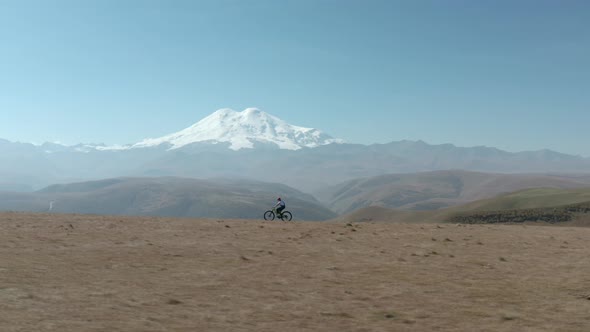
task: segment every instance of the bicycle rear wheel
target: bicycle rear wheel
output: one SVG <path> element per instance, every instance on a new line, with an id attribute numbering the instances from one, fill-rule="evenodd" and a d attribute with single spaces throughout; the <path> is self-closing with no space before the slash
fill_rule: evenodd
<path id="1" fill-rule="evenodd" d="M 275 219 L 275 215 L 273 211 L 269 210 L 264 213 L 264 220 L 273 220 Z"/>
<path id="2" fill-rule="evenodd" d="M 292 220 L 292 216 L 291 212 L 287 211 L 283 211 L 282 215 L 282 219 L 286 221 L 290 221 Z"/>

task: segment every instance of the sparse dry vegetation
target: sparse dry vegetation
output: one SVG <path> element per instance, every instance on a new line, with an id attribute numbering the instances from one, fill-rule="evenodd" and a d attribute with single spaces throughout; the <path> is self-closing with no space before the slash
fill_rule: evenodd
<path id="1" fill-rule="evenodd" d="M 535 222 L 558 223 L 573 221 L 577 217 L 590 213 L 590 202 L 579 204 L 573 204 L 559 207 L 547 208 L 525 209 L 494 211 L 487 211 L 469 212 L 461 213 L 450 217 L 446 220 L 451 223 L 485 224 L 492 223 L 514 223 Z"/>
<path id="2" fill-rule="evenodd" d="M 588 228 L 542 227 L 519 225 L 478 225 L 349 223 L 269 222 L 249 220 L 192 219 L 3 213 L 0 217 L 0 325 L 3 331 L 60 331 L 389 331 L 587 331 L 590 324 L 590 285 L 585 277 L 590 274 Z"/>

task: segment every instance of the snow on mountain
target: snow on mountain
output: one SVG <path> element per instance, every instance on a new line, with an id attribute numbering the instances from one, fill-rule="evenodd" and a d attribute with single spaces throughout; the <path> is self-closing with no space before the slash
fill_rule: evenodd
<path id="1" fill-rule="evenodd" d="M 175 133 L 158 138 L 146 139 L 131 146 L 133 148 L 153 147 L 165 144 L 171 145 L 171 149 L 176 149 L 192 143 L 201 142 L 220 143 L 225 142 L 230 143 L 229 149 L 238 150 L 246 148 L 253 148 L 255 143 L 268 143 L 277 145 L 281 149 L 296 150 L 306 147 L 310 148 L 333 143 L 344 143 L 339 139 L 335 139 L 316 129 L 291 125 L 276 117 L 255 108 L 249 108 L 241 112 L 237 112 L 230 109 L 221 109 L 217 111 L 188 128 Z"/>

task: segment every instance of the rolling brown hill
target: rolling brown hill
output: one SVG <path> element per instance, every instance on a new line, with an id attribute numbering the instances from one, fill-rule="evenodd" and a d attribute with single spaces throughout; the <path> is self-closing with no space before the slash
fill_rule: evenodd
<path id="1" fill-rule="evenodd" d="M 590 186 L 590 176 L 548 175 L 522 174 L 498 174 L 457 171 L 442 171 L 408 174 L 394 174 L 363 178 L 345 182 L 336 186 L 330 187 L 314 194 L 318 199 L 327 206 L 338 213 L 345 214 L 364 207 L 375 206 L 404 210 L 436 210 L 459 205 L 478 200 L 494 197 L 500 194 L 513 192 L 519 190 L 538 187 L 567 189 L 574 188 L 581 188 Z"/>
<path id="2" fill-rule="evenodd" d="M 118 178 L 51 186 L 34 193 L 0 193 L 0 209 L 20 211 L 45 212 L 51 208 L 51 212 L 114 215 L 138 215 L 186 217 L 236 218 L 255 219 L 260 218 L 266 210 L 273 206 L 278 195 L 287 202 L 287 209 L 293 213 L 295 219 L 316 220 L 324 220 L 334 218 L 336 214 L 323 206 L 313 197 L 285 185 L 246 180 L 214 179 L 205 180 L 167 177 L 159 178 Z"/>
<path id="3" fill-rule="evenodd" d="M 542 221 L 552 223 L 563 223 L 581 226 L 590 226 L 590 188 L 572 189 L 534 188 L 497 196 L 493 198 L 475 201 L 470 203 L 439 210 L 422 211 L 399 210 L 373 206 L 359 209 L 348 214 L 338 217 L 334 221 L 347 222 L 364 222 L 369 221 L 392 222 L 442 222 L 465 223 L 517 223 Z"/>
<path id="4" fill-rule="evenodd" d="M 548 208 L 588 202 L 590 201 L 590 187 L 571 189 L 545 188 L 536 188 L 520 190 L 515 192 L 496 196 L 492 198 L 480 200 L 447 209 L 456 212 L 482 211 L 505 210 L 511 210 L 537 208 Z"/>

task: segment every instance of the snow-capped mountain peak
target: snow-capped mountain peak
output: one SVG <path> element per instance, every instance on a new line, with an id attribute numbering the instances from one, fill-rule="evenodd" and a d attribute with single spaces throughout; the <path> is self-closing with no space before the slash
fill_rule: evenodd
<path id="1" fill-rule="evenodd" d="M 173 150 L 192 143 L 203 142 L 217 143 L 226 142 L 230 144 L 230 149 L 237 150 L 245 148 L 253 148 L 255 143 L 273 144 L 282 149 L 296 150 L 306 147 L 316 147 L 322 145 L 334 143 L 344 143 L 339 139 L 335 139 L 316 129 L 291 125 L 280 119 L 256 108 L 248 108 L 241 112 L 237 112 L 230 109 L 220 109 L 191 126 L 178 132 L 155 139 L 146 139 L 132 146 L 132 148 L 151 147 L 163 144 L 169 144 Z"/>

